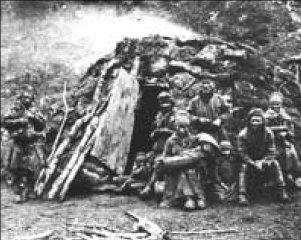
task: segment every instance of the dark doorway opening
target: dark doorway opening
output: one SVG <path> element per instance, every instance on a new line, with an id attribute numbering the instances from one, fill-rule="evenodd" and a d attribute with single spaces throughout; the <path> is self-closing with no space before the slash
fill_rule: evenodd
<path id="1" fill-rule="evenodd" d="M 143 152 L 147 152 L 151 150 L 153 143 L 150 138 L 150 135 L 152 130 L 152 126 L 159 108 L 157 97 L 161 91 L 166 90 L 161 87 L 153 85 L 148 85 L 144 86 L 141 86 L 141 97 L 139 101 L 138 106 L 135 113 L 135 119 L 133 133 L 131 142 L 130 151 L 128 158 L 127 165 L 124 174 L 129 174 L 131 171 L 133 166 L 136 153 L 141 151 Z"/>

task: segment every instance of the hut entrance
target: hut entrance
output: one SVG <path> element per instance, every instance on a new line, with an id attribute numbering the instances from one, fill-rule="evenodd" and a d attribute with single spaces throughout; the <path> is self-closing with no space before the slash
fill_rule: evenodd
<path id="1" fill-rule="evenodd" d="M 143 152 L 147 152 L 151 150 L 153 144 L 150 138 L 150 136 L 152 129 L 152 125 L 155 119 L 155 117 L 158 111 L 159 107 L 157 99 L 158 94 L 163 90 L 162 87 L 151 85 L 151 86 L 147 85 L 145 86 L 141 86 L 141 97 L 139 101 L 137 109 L 135 113 L 134 127 L 133 132 L 127 164 L 125 170 L 124 174 L 129 174 L 131 171 L 133 166 L 136 153 L 141 151 Z"/>

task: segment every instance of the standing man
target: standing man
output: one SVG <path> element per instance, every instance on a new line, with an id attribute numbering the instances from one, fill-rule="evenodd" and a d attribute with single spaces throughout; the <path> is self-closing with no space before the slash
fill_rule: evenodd
<path id="1" fill-rule="evenodd" d="M 43 148 L 43 140 L 45 139 L 43 131 L 45 127 L 45 120 L 43 116 L 34 104 L 34 94 L 28 91 L 23 91 L 18 97 L 10 113 L 5 116 L 2 122 L 4 127 L 9 131 L 10 137 L 8 150 L 5 157 L 6 169 L 11 175 L 11 184 L 16 195 L 16 202 L 19 203 L 27 200 L 30 192 L 32 190 L 36 177 L 45 161 L 46 160 Z"/>
<path id="2" fill-rule="evenodd" d="M 249 187 L 249 180 L 260 180 L 256 183 L 260 185 L 262 181 L 272 177 L 275 180 L 279 199 L 282 202 L 288 202 L 289 198 L 285 189 L 285 184 L 283 174 L 279 164 L 275 157 L 275 145 L 273 132 L 268 128 L 265 125 L 264 113 L 262 109 L 256 108 L 249 112 L 247 120 L 247 125 L 239 134 L 237 141 L 238 150 L 242 163 L 239 175 L 239 193 L 238 200 L 240 205 L 245 206 L 249 204 L 249 202 L 246 195 Z"/>

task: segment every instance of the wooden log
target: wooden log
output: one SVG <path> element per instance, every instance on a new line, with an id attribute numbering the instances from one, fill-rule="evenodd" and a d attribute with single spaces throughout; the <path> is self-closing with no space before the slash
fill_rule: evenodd
<path id="1" fill-rule="evenodd" d="M 196 35 L 198 36 L 192 37 L 188 36 L 188 37 L 183 36 L 176 39 L 176 44 L 179 46 L 191 46 L 197 48 L 201 48 L 209 44 L 219 44 L 219 45 L 223 44 L 229 46 L 227 47 L 235 48 L 235 46 L 234 44 L 221 39 L 222 38 L 214 37 L 200 36 Z"/>
<path id="2" fill-rule="evenodd" d="M 188 232 L 180 231 L 174 231 L 168 233 L 170 234 L 178 234 L 176 235 L 181 234 L 186 235 L 203 234 L 223 234 L 236 233 L 240 232 L 236 229 L 213 229 L 211 230 L 192 231 L 186 231 Z"/>
<path id="3" fill-rule="evenodd" d="M 106 170 L 101 166 L 99 166 L 96 164 L 89 162 L 85 161 L 82 167 L 84 168 L 82 169 L 87 169 L 87 170 L 96 174 L 99 176 L 103 176 L 107 174 Z"/>
<path id="4" fill-rule="evenodd" d="M 90 235 L 95 235 L 100 236 L 105 238 L 114 239 L 125 239 L 132 240 L 145 239 L 150 234 L 139 232 L 112 232 L 105 229 L 98 229 L 82 228 L 74 227 L 69 229 L 70 231 L 71 232 L 76 233 L 80 233 Z"/>
<path id="5" fill-rule="evenodd" d="M 97 106 L 99 105 L 100 96 L 100 92 L 103 80 L 107 73 L 110 68 L 114 67 L 114 65 L 118 63 L 118 60 L 112 59 L 114 60 L 109 61 L 103 70 L 99 80 L 98 78 L 98 85 L 94 93 L 93 100 L 91 107 L 91 111 L 86 115 L 80 119 L 76 121 L 72 127 L 71 131 L 61 144 L 56 151 L 52 152 L 48 159 L 50 164 L 48 168 L 42 170 L 35 184 L 34 188 L 37 196 L 41 196 L 43 193 L 51 177 L 54 173 L 58 164 L 59 158 L 64 152 L 67 147 L 70 143 L 73 138 L 77 133 L 80 127 L 91 119 L 93 115 L 97 110 Z M 65 98 L 64 97 L 64 103 L 66 108 L 66 112 L 69 109 Z M 97 113 L 100 114 L 102 109 Z M 64 120 L 67 115 L 65 113 Z"/>
<path id="6" fill-rule="evenodd" d="M 98 83 L 93 96 L 93 104 L 91 105 L 96 105 L 99 103 L 99 99 L 102 97 L 100 95 L 103 84 L 104 79 L 107 74 L 109 70 L 117 64 L 119 63 L 119 60 L 115 59 L 113 59 L 109 61 L 104 68 L 101 73 L 100 78 L 98 81 Z"/>
<path id="7" fill-rule="evenodd" d="M 141 229 L 146 232 L 150 235 L 155 237 L 158 239 L 163 239 L 167 234 L 168 233 L 155 223 L 145 218 L 139 216 L 132 212 L 128 211 L 126 211 L 125 214 L 130 217 L 134 219 L 136 223 L 137 229 Z"/>
<path id="8" fill-rule="evenodd" d="M 47 163 L 49 163 L 53 157 L 54 154 L 56 149 L 57 149 L 57 145 L 58 143 L 64 128 L 66 121 L 68 117 L 68 115 L 70 111 L 70 109 L 67 102 L 66 98 L 67 86 L 67 82 L 65 82 L 64 87 L 63 97 L 63 101 L 65 109 L 64 112 L 64 116 L 60 127 L 54 143 L 52 147 L 52 150 L 47 160 Z"/>
<path id="9" fill-rule="evenodd" d="M 34 235 L 26 236 L 18 236 L 13 239 L 16 240 L 46 240 L 53 236 L 53 231 L 49 230 L 50 231 L 46 231 L 46 232 Z"/>
<path id="10" fill-rule="evenodd" d="M 89 184 L 92 185 L 98 185 L 103 182 L 101 177 L 96 173 L 95 172 L 91 172 L 91 171 L 85 168 L 81 168 L 80 172 L 79 170 L 79 176 L 86 182 L 87 180 Z"/>
<path id="11" fill-rule="evenodd" d="M 80 168 L 85 160 L 87 153 L 91 150 L 92 146 L 93 143 L 94 145 L 95 139 L 95 135 L 93 135 L 85 147 L 85 149 L 83 149 L 81 154 L 79 155 L 78 160 L 75 165 L 74 165 L 65 182 L 62 187 L 62 189 L 60 193 L 59 194 L 59 200 L 62 201 L 64 200 L 68 190 L 69 190 L 70 186 L 72 182 L 76 176 Z M 92 126 L 92 130 L 93 132 L 96 128 L 96 126 Z"/>
<path id="12" fill-rule="evenodd" d="M 117 173 L 122 174 L 125 168 L 130 147 L 134 123 L 134 113 L 137 103 L 139 95 L 139 85 L 136 79 L 140 60 L 137 57 L 134 62 L 133 68 L 130 74 L 122 68 L 120 69 L 118 77 L 114 82 L 111 89 L 111 96 L 106 111 L 101 115 L 96 133 L 96 142 L 92 149 L 91 154 L 94 157 L 102 160 L 104 164 Z"/>
<path id="13" fill-rule="evenodd" d="M 230 78 L 230 74 L 225 72 L 226 73 L 215 73 L 215 74 L 207 72 L 204 72 L 202 68 L 198 66 L 193 66 L 187 63 L 179 61 L 173 61 L 175 60 L 171 61 L 169 65 L 170 71 L 176 70 L 177 68 L 177 71 L 182 71 L 190 73 L 192 75 L 197 78 L 202 78 L 221 79 L 226 79 Z"/>
<path id="14" fill-rule="evenodd" d="M 72 126 L 71 130 L 68 135 L 59 146 L 54 154 L 52 159 L 49 164 L 48 168 L 43 168 L 35 184 L 34 190 L 37 195 L 37 196 L 41 196 L 54 173 L 55 173 L 60 156 L 64 153 L 66 149 L 80 128 L 88 121 L 92 118 L 93 114 L 94 113 L 90 113 L 77 120 L 73 126 Z"/>
<path id="15" fill-rule="evenodd" d="M 86 234 L 79 232 L 74 233 L 79 237 L 82 239 L 80 240 L 92 240 L 95 238 L 86 235 Z"/>
<path id="16" fill-rule="evenodd" d="M 72 223 L 72 222 L 70 223 L 68 222 L 66 223 L 67 227 L 73 228 L 72 227 L 75 229 L 82 228 L 87 228 L 100 229 L 100 230 L 104 229 L 108 231 L 115 232 L 119 231 L 118 230 L 114 228 L 105 226 L 101 224 L 95 222 L 91 223 Z"/>
<path id="17" fill-rule="evenodd" d="M 92 127 L 92 124 L 90 123 L 89 127 L 87 127 L 86 131 L 81 141 L 78 145 L 72 156 L 65 169 L 64 170 L 54 182 L 48 194 L 48 199 L 54 199 L 54 198 L 56 194 L 60 189 L 63 183 L 67 178 L 72 169 L 77 161 L 80 154 L 85 147 L 85 146 L 90 138 L 94 130 Z"/>
<path id="18" fill-rule="evenodd" d="M 82 233 L 92 235 L 92 234 L 95 235 L 105 237 L 107 238 L 114 237 L 114 233 L 111 232 L 107 230 L 103 229 L 99 230 L 101 229 L 95 229 L 83 228 L 74 227 L 67 229 L 71 232 L 76 233 Z"/>

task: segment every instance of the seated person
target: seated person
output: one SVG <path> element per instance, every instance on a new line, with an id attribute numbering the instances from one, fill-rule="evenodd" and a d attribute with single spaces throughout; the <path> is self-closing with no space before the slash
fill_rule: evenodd
<path id="1" fill-rule="evenodd" d="M 301 185 L 297 183 L 301 181 L 301 163 L 298 157 L 295 147 L 293 143 L 294 135 L 294 125 L 290 116 L 286 112 L 284 108 L 282 107 L 283 103 L 283 95 L 277 92 L 272 94 L 269 100 L 269 104 L 270 106 L 265 115 L 268 127 L 274 132 L 275 137 L 275 141 L 277 152 L 277 158 L 279 162 L 284 173 L 285 180 L 288 184 L 290 183 L 301 189 Z"/>
<path id="2" fill-rule="evenodd" d="M 221 153 L 216 159 L 214 167 L 214 173 L 212 182 L 210 190 L 212 190 L 211 194 L 213 199 L 219 202 L 230 201 L 234 200 L 236 193 L 236 189 L 238 177 L 238 166 L 237 155 L 234 151 L 232 144 L 228 141 L 222 141 L 220 144 Z"/>
<path id="3" fill-rule="evenodd" d="M 202 185 L 198 178 L 197 173 L 197 167 L 195 164 L 182 168 L 182 167 L 177 169 L 173 168 L 171 169 L 165 168 L 164 173 L 165 189 L 163 195 L 162 202 L 160 203 L 160 207 L 170 207 L 176 205 L 180 200 L 184 200 L 184 206 L 183 206 L 185 210 L 193 210 L 197 208 L 202 209 L 206 207 L 203 189 L 202 190 Z M 188 130 L 189 122 L 190 124 L 189 117 L 186 118 L 184 114 L 180 114 L 175 117 L 176 130 L 174 134 L 167 140 L 163 153 L 163 158 L 167 157 L 180 155 L 185 149 L 190 149 L 192 146 L 192 139 Z"/>
<path id="4" fill-rule="evenodd" d="M 228 108 L 223 98 L 219 94 L 215 93 L 215 84 L 212 80 L 208 79 L 203 79 L 200 84 L 200 90 L 198 95 L 194 98 L 193 98 L 189 104 L 188 110 L 192 117 L 192 124 L 197 131 L 198 132 L 205 132 L 214 136 L 217 140 L 225 139 L 224 133 L 222 130 L 222 123 L 225 116 L 228 111 Z"/>
<path id="5" fill-rule="evenodd" d="M 147 182 L 150 177 L 151 169 L 150 165 L 148 161 L 148 158 L 144 152 L 137 152 L 135 160 L 135 164 L 131 174 L 130 175 L 121 186 L 121 191 L 124 192 L 131 191 L 138 192 L 145 187 L 145 186 Z"/>
<path id="6" fill-rule="evenodd" d="M 275 158 L 275 145 L 273 132 L 268 128 L 265 125 L 264 113 L 262 109 L 257 108 L 251 110 L 248 115 L 247 121 L 247 125 L 239 134 L 237 142 L 238 150 L 242 163 L 239 175 L 239 193 L 238 200 L 240 205 L 245 206 L 249 204 L 247 196 L 250 190 L 251 185 L 249 184 L 249 180 L 257 180 L 257 184 L 262 184 L 262 181 L 268 178 L 272 178 L 275 182 L 278 192 L 279 200 L 284 203 L 290 201 L 285 188 L 285 183 L 282 171 L 278 162 Z"/>

